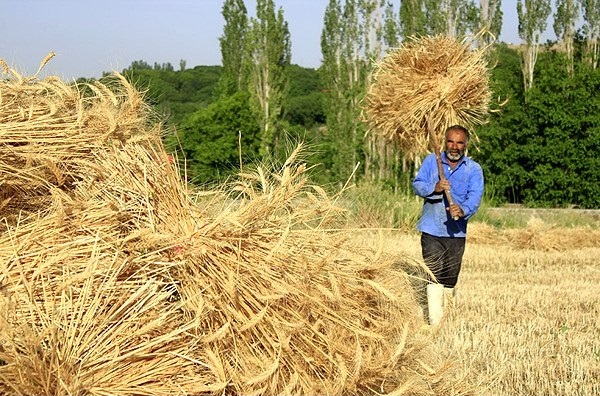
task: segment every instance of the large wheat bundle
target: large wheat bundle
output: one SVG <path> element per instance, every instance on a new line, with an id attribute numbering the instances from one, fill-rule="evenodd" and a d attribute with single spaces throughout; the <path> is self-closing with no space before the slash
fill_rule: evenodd
<path id="1" fill-rule="evenodd" d="M 235 210 L 227 211 L 204 227 L 194 240 L 178 249 L 178 256 L 187 262 L 178 278 L 181 282 L 181 295 L 190 317 L 201 323 L 196 333 L 213 355 L 212 366 L 218 367 L 222 380 L 230 380 L 235 394 L 352 394 L 391 393 L 405 387 L 415 394 L 426 394 L 431 385 L 429 375 L 440 376 L 435 371 L 430 373 L 418 361 L 429 361 L 431 357 L 419 334 L 421 322 L 407 276 L 393 267 L 392 258 L 376 252 L 361 252 L 347 244 L 349 233 L 332 232 L 318 225 L 337 213 L 326 196 L 308 186 L 301 166 L 287 166 L 273 179 L 265 172 L 246 174 L 239 188 L 245 199 Z M 449 384 L 441 381 L 438 391 L 443 395 Z M 198 290 L 206 291 L 199 300 Z"/>
<path id="2" fill-rule="evenodd" d="M 340 211 L 320 187 L 307 185 L 306 169 L 293 156 L 276 173 L 262 167 L 241 174 L 237 185 L 209 192 L 212 198 L 199 201 L 191 193 L 161 144 L 161 125 L 151 123 L 136 91 L 122 78 L 119 101 L 99 87 L 92 106 L 85 105 L 90 99 L 77 85 L 67 86 L 54 79 L 55 89 L 42 90 L 29 78 L 28 92 L 53 97 L 58 89 L 79 109 L 75 123 L 55 131 L 76 130 L 94 137 L 65 138 L 60 149 L 58 142 L 49 138 L 44 149 L 70 164 L 68 188 L 42 165 L 23 167 L 18 183 L 0 157 L 0 174 L 16 192 L 34 191 L 46 204 L 19 217 L 17 204 L 4 207 L 5 229 L 0 235 L 0 361 L 0 394 L 156 395 L 185 394 L 219 395 L 286 394 L 411 394 L 416 395 L 469 393 L 463 380 L 455 378 L 429 349 L 408 277 L 397 264 L 412 265 L 409 259 L 389 256 L 382 250 L 358 248 L 350 243 L 351 230 L 334 230 L 327 227 L 340 216 Z M 62 122 L 63 113 L 40 109 L 42 116 L 15 121 L 14 140 L 25 139 L 20 133 L 45 131 Z M 15 146 L 23 159 L 33 154 L 34 140 Z M 69 144 L 88 147 L 69 158 L 65 153 L 79 150 Z M 7 82 L 2 88 L 2 96 L 13 88 Z M 97 128 L 79 124 L 93 119 Z M 34 102 L 54 106 L 49 99 Z M 6 119 L 19 119 L 7 112 Z M 33 179 L 46 181 L 34 186 Z"/>
<path id="3" fill-rule="evenodd" d="M 371 130 L 390 140 L 396 139 L 402 151 L 409 154 L 423 154 L 429 150 L 429 128 L 433 131 L 435 143 L 439 144 L 447 127 L 458 124 L 469 128 L 485 122 L 491 96 L 488 66 L 483 49 L 473 49 L 471 40 L 460 40 L 444 36 L 426 36 L 407 39 L 399 48 L 390 50 L 384 58 L 374 66 L 371 83 L 364 102 L 365 118 Z"/>
<path id="4" fill-rule="evenodd" d="M 0 147 L 2 182 L 2 190 L 0 194 L 0 214 L 15 213 L 15 207 L 21 212 L 34 212 L 48 205 L 49 192 L 52 188 L 71 189 L 74 183 L 87 173 L 94 170 L 93 152 L 121 142 L 135 141 L 139 144 L 156 132 L 152 130 L 154 119 L 151 108 L 145 104 L 142 94 L 124 81 L 122 76 L 116 74 L 112 81 L 108 80 L 88 84 L 70 85 L 53 76 L 40 80 L 23 77 L 3 63 L 7 78 L 0 79 Z"/>

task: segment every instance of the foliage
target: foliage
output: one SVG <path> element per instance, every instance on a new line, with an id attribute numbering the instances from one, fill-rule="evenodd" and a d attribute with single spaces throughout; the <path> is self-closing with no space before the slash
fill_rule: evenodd
<path id="1" fill-rule="evenodd" d="M 492 34 L 492 37 L 488 35 L 482 35 L 482 40 L 484 45 L 488 45 L 493 41 L 493 37 L 498 38 L 500 35 L 502 28 L 503 13 L 501 7 L 501 0 L 482 0 L 480 3 L 479 16 L 480 24 L 478 29 L 474 29 L 477 31 L 484 29 Z"/>
<path id="2" fill-rule="evenodd" d="M 297 65 L 290 65 L 289 70 L 290 77 L 289 92 L 283 103 L 283 119 L 293 125 L 299 125 L 309 129 L 317 125 L 321 125 L 325 123 L 325 113 L 323 107 L 324 95 L 319 73 L 316 69 L 304 68 Z"/>
<path id="3" fill-rule="evenodd" d="M 416 198 L 411 194 L 397 194 L 392 190 L 381 184 L 373 183 L 361 183 L 347 190 L 344 195 L 344 200 L 341 204 L 348 208 L 350 214 L 348 220 L 353 227 L 368 228 L 378 228 L 378 227 L 399 229 L 407 232 L 414 231 L 421 214 L 422 200 Z"/>
<path id="4" fill-rule="evenodd" d="M 541 41 L 541 36 L 546 28 L 548 18 L 551 12 L 550 0 L 517 0 L 518 27 L 519 37 L 523 38 L 522 65 L 523 79 L 525 90 L 529 89 L 533 86 L 534 73 L 534 69 L 538 56 L 539 45 Z"/>
<path id="5" fill-rule="evenodd" d="M 248 28 L 247 13 L 243 0 L 225 0 L 222 8 L 222 12 L 225 22 L 223 35 L 219 38 L 220 44 L 223 70 L 219 82 L 219 94 L 223 96 L 227 96 L 244 89 L 247 83 L 247 77 L 244 65 L 245 61 L 245 52 L 239 48 L 244 48 L 247 36 L 246 33 Z"/>
<path id="6" fill-rule="evenodd" d="M 600 208 L 600 193 L 598 185 L 600 164 L 597 155 L 600 150 L 600 78 L 590 55 L 597 2 L 581 0 L 585 30 L 574 33 L 572 72 L 568 57 L 561 51 L 551 51 L 549 45 L 541 46 L 534 72 L 536 84 L 524 91 L 521 50 L 502 43 L 493 45 L 489 54 L 492 67 L 491 89 L 501 105 L 495 104 L 488 124 L 476 128 L 480 141 L 471 143 L 470 153 L 483 167 L 486 178 L 486 200 L 492 204 L 507 202 L 536 206 L 578 206 L 588 208 Z M 385 47 L 399 44 L 399 37 L 426 32 L 435 20 L 424 21 L 426 12 L 434 12 L 435 6 L 423 0 L 402 1 L 397 13 L 389 3 L 367 0 L 329 0 L 321 40 L 323 63 L 316 69 L 287 64 L 288 81 L 282 93 L 272 128 L 275 151 L 283 152 L 288 141 L 305 141 L 309 147 L 308 166 L 316 165 L 312 179 L 336 191 L 353 175 L 353 181 L 362 185 L 372 182 L 388 194 L 404 194 L 412 178 L 414 164 L 405 162 L 403 154 L 386 142 L 378 142 L 365 135 L 359 110 L 361 98 L 368 83 L 365 78 L 371 62 Z M 178 144 L 172 136 L 166 142 L 173 148 L 180 146 L 188 162 L 190 179 L 195 182 L 207 182 L 226 176 L 229 171 L 239 168 L 238 130 L 243 130 L 243 162 L 264 158 L 264 150 L 259 156 L 260 117 L 252 111 L 247 85 L 234 95 L 226 94 L 222 87 L 223 66 L 199 66 L 186 70 L 183 59 L 177 72 L 170 64 L 149 63 L 139 60 L 122 72 L 143 91 L 169 124 L 178 130 L 181 140 Z M 500 24 L 499 0 L 486 2 L 494 15 L 492 25 Z M 459 3 L 448 1 L 438 7 L 441 11 Z M 229 0 L 243 14 L 239 1 Z M 379 13 L 380 19 L 372 18 L 371 11 Z M 273 159 L 281 159 L 281 155 L 273 151 Z M 283 59 L 289 61 L 288 52 L 283 52 Z M 361 167 L 354 173 L 354 166 L 359 163 Z M 534 3 L 521 1 L 526 7 Z M 469 7 L 474 2 L 462 2 Z"/>
<path id="7" fill-rule="evenodd" d="M 288 71 L 291 60 L 291 43 L 289 29 L 281 7 L 276 13 L 273 0 L 257 0 L 256 9 L 257 17 L 251 19 L 247 42 L 249 77 L 248 90 L 250 94 L 252 106 L 259 119 L 261 128 L 260 152 L 262 157 L 266 159 L 276 154 L 277 138 L 277 124 L 281 117 L 282 105 L 289 88 L 289 75 Z"/>
<path id="8" fill-rule="evenodd" d="M 169 122 L 176 125 L 188 114 L 205 107 L 215 100 L 215 89 L 221 70 L 221 66 L 198 66 L 192 69 L 180 71 L 147 68 L 139 66 L 141 61 L 137 61 L 121 73 L 139 89 L 147 92 L 147 99 L 156 106 L 158 112 L 169 118 Z"/>
<path id="9" fill-rule="evenodd" d="M 536 85 L 525 94 L 519 91 L 515 80 L 507 77 L 515 74 L 517 55 L 505 47 L 499 47 L 501 60 L 493 72 L 494 88 L 498 94 L 510 97 L 508 103 L 492 116 L 489 124 L 481 129 L 479 135 L 484 142 L 473 155 L 482 165 L 487 178 L 488 193 L 495 197 L 532 206 L 542 206 L 546 207 L 576 205 L 586 208 L 600 207 L 600 187 L 596 181 L 600 179 L 600 161 L 595 153 L 600 147 L 600 99 L 597 94 L 600 89 L 600 74 L 580 61 L 572 78 L 563 72 L 567 61 L 564 54 L 551 51 L 544 52 L 539 67 Z"/>
<path id="10" fill-rule="evenodd" d="M 405 39 L 414 36 L 427 34 L 426 29 L 426 17 L 423 8 L 423 0 L 405 0 L 400 3 L 399 17 L 400 19 L 400 33 Z"/>
<path id="11" fill-rule="evenodd" d="M 579 0 L 581 4 L 584 23 L 583 28 L 583 33 L 585 34 L 587 43 L 586 55 L 593 68 L 597 68 L 600 55 L 600 0 Z"/>
<path id="12" fill-rule="evenodd" d="M 243 163 L 257 161 L 258 157 L 259 135 L 259 124 L 249 104 L 248 93 L 239 92 L 230 97 L 219 99 L 207 107 L 193 113 L 182 122 L 179 137 L 183 154 L 187 162 L 188 177 L 191 182 L 199 184 L 211 182 L 225 178 L 233 172 L 239 171 L 239 156 L 241 152 Z M 238 145 L 241 135 L 241 147 Z"/>

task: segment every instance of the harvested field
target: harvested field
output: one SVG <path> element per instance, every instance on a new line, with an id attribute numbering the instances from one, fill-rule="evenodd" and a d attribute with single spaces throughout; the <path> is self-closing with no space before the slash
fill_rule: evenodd
<path id="1" fill-rule="evenodd" d="M 600 244 L 586 246 L 591 230 L 555 229 L 553 231 L 570 236 L 570 243 L 549 249 L 546 244 L 540 248 L 513 245 L 508 238 L 492 239 L 480 244 L 476 238 L 468 243 L 458 287 L 457 305 L 434 336 L 434 342 L 443 357 L 460 363 L 464 371 L 479 385 L 479 394 L 486 396 L 522 395 L 529 396 L 548 395 L 583 396 L 600 394 L 600 316 L 600 265 L 597 258 L 600 253 Z M 386 246 L 392 246 L 400 252 L 412 252 L 416 259 L 420 253 L 418 235 L 386 236 Z M 551 235 L 542 231 L 534 239 L 545 240 Z M 521 229 L 513 232 L 531 235 L 533 230 Z M 366 236 L 361 243 L 372 243 L 372 236 Z M 481 224 L 473 223 L 474 230 Z"/>

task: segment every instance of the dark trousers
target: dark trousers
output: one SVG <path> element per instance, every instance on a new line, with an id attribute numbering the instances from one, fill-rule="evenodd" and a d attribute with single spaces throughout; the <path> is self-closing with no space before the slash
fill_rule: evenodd
<path id="1" fill-rule="evenodd" d="M 436 280 L 445 287 L 453 288 L 457 283 L 465 247 L 465 238 L 437 237 L 422 232 L 421 238 L 422 256 L 427 266 L 435 276 Z"/>

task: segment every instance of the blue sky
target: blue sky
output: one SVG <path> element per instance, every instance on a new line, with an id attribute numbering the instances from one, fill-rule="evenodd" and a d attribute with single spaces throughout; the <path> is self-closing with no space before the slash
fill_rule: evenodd
<path id="1" fill-rule="evenodd" d="M 221 14 L 222 0 L 0 0 L 0 57 L 21 74 L 32 75 L 37 71 L 40 61 L 52 50 L 57 55 L 43 70 L 40 76 L 52 74 L 67 80 L 79 77 L 99 77 L 103 71 L 122 70 L 136 60 L 142 60 L 152 64 L 170 62 L 177 70 L 181 59 L 185 60 L 188 68 L 200 65 L 219 65 L 221 58 L 218 38 L 222 35 L 223 21 Z M 320 40 L 323 16 L 328 0 L 275 0 L 276 7 L 282 7 L 290 30 L 292 45 L 292 62 L 305 67 L 318 67 L 321 61 Z M 504 23 L 500 39 L 506 42 L 520 42 L 517 31 L 516 0 L 503 0 Z M 254 16 L 254 0 L 245 0 L 250 16 Z M 548 24 L 546 36 L 553 38 L 551 19 Z"/>

